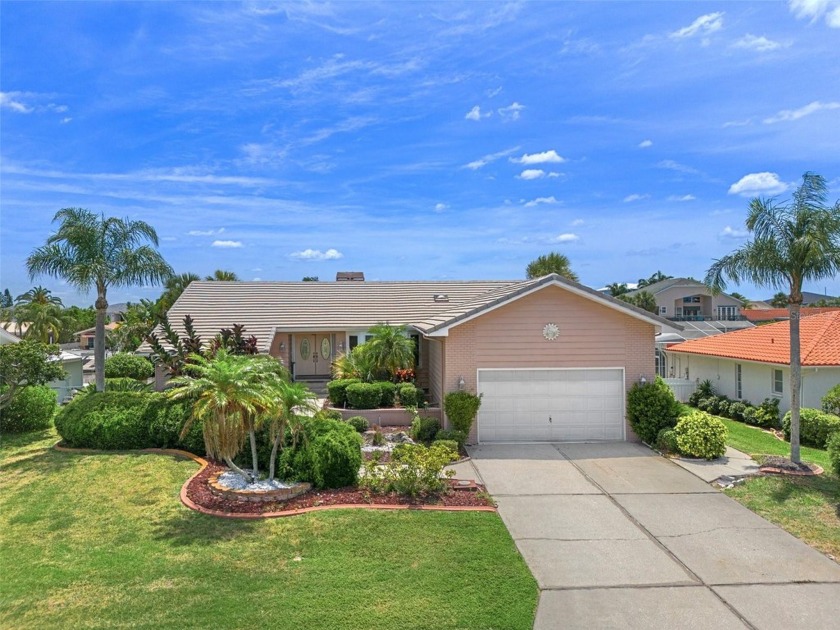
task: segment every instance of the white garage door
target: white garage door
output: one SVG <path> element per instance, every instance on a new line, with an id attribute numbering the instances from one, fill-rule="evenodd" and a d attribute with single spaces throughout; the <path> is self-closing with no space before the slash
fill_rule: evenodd
<path id="1" fill-rule="evenodd" d="M 478 391 L 483 395 L 478 417 L 478 438 L 480 442 L 600 441 L 624 440 L 624 408 L 625 390 L 623 369 L 482 369 L 478 371 Z"/>

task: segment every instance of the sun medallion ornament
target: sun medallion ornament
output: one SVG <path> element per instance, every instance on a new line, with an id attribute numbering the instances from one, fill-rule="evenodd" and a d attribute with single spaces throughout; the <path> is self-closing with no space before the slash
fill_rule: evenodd
<path id="1" fill-rule="evenodd" d="M 545 339 L 552 341 L 556 340 L 559 335 L 559 329 L 557 325 L 553 323 L 549 323 L 544 326 L 542 333 Z"/>

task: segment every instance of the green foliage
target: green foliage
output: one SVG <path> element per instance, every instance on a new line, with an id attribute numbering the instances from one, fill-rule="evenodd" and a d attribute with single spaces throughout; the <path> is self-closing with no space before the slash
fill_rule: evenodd
<path id="1" fill-rule="evenodd" d="M 154 367 L 151 361 L 147 358 L 129 353 L 117 353 L 106 359 L 105 364 L 105 378 L 131 378 L 144 381 L 154 376 Z"/>
<path id="2" fill-rule="evenodd" d="M 381 323 L 369 328 L 370 338 L 363 344 L 354 348 L 353 353 L 360 353 L 364 358 L 363 363 L 367 364 L 374 377 L 384 380 L 389 380 L 393 378 L 398 370 L 414 367 L 414 341 L 409 337 L 405 326 L 393 326 Z"/>
<path id="3" fill-rule="evenodd" d="M 780 415 L 779 406 L 780 399 L 776 398 L 766 398 L 756 409 L 754 423 L 758 426 L 766 428 L 778 428 Z"/>
<path id="4" fill-rule="evenodd" d="M 699 401 L 703 399 L 712 397 L 716 395 L 712 382 L 707 379 L 699 383 L 695 391 L 689 397 L 688 404 L 694 407 L 698 407 Z"/>
<path id="5" fill-rule="evenodd" d="M 460 431 L 468 435 L 481 404 L 481 396 L 472 394 L 465 391 L 455 391 L 446 394 L 444 400 L 444 407 L 446 415 L 453 428 Z"/>
<path id="6" fill-rule="evenodd" d="M 658 307 L 654 296 L 647 291 L 639 291 L 641 292 L 629 294 L 629 293 L 620 295 L 618 299 L 655 314 L 658 314 Z"/>
<path id="7" fill-rule="evenodd" d="M 172 401 L 160 394 L 152 393 L 145 414 L 147 420 L 151 444 L 158 448 L 167 448 L 182 449 L 201 456 L 205 455 L 205 448 L 201 421 L 192 422 L 187 433 L 182 438 L 182 430 L 190 419 L 192 409 L 189 403 L 181 401 Z"/>
<path id="8" fill-rule="evenodd" d="M 0 345 L 0 385 L 4 386 L 0 394 L 0 409 L 6 407 L 14 398 L 22 387 L 29 385 L 43 385 L 53 380 L 65 378 L 65 372 L 58 358 L 59 354 L 58 346 L 45 344 L 31 340 L 23 340 L 18 343 L 11 343 Z"/>
<path id="9" fill-rule="evenodd" d="M 376 384 L 370 383 L 353 383 L 346 387 L 347 402 L 349 407 L 355 409 L 373 409 L 380 406 L 382 395 L 382 391 Z"/>
<path id="10" fill-rule="evenodd" d="M 68 446 L 80 448 L 88 448 L 108 450 L 120 450 L 150 448 L 155 446 L 150 437 L 146 409 L 152 398 L 151 394 L 127 392 L 99 392 L 75 398 L 63 408 L 55 418 L 56 429 Z"/>
<path id="11" fill-rule="evenodd" d="M 554 273 L 576 282 L 578 281 L 578 277 L 571 269 L 571 263 L 566 255 L 556 252 L 550 252 L 549 254 L 540 256 L 529 263 L 526 268 L 526 277 L 529 279 L 537 278 Z"/>
<path id="12" fill-rule="evenodd" d="M 385 407 L 394 407 L 396 395 L 396 385 L 389 381 L 378 381 L 374 383 L 380 390 L 380 406 Z"/>
<path id="13" fill-rule="evenodd" d="M 45 429 L 49 427 L 58 408 L 56 393 L 45 384 L 22 387 L 9 405 L 0 411 L 0 433 L 18 433 Z"/>
<path id="14" fill-rule="evenodd" d="M 835 433 L 840 432 L 840 417 L 816 409 L 802 408 L 800 412 L 800 440 L 801 444 L 823 449 L 826 448 L 827 440 Z M 782 424 L 786 440 L 790 440 L 791 411 L 785 414 Z"/>
<path id="15" fill-rule="evenodd" d="M 747 407 L 745 403 L 741 401 L 732 401 L 729 405 L 727 416 L 731 419 L 738 421 L 744 421 L 744 413 Z"/>
<path id="16" fill-rule="evenodd" d="M 369 422 L 365 417 L 361 416 L 352 416 L 345 421 L 358 432 L 363 433 L 368 430 L 369 426 Z"/>
<path id="17" fill-rule="evenodd" d="M 639 438 L 648 444 L 653 444 L 662 428 L 674 428 L 681 410 L 681 406 L 676 400 L 671 390 L 659 376 L 652 382 L 634 384 L 627 396 L 627 416 L 633 430 Z"/>
<path id="18" fill-rule="evenodd" d="M 106 378 L 105 383 L 107 391 L 122 391 L 145 392 L 149 392 L 153 391 L 153 386 L 133 378 L 125 377 L 119 378 Z M 96 387 L 91 387 L 94 392 Z"/>
<path id="19" fill-rule="evenodd" d="M 675 430 L 671 428 L 664 428 L 658 433 L 655 445 L 656 449 L 663 453 L 670 454 L 679 453 L 677 441 L 677 436 Z"/>
<path id="20" fill-rule="evenodd" d="M 312 455 L 314 482 L 317 488 L 338 488 L 355 485 L 358 480 L 358 473 L 362 463 L 359 434 L 350 434 L 333 431 L 316 438 L 310 447 Z"/>
<path id="21" fill-rule="evenodd" d="M 349 379 L 339 379 L 328 382 L 327 387 L 328 397 L 333 407 L 345 407 L 347 404 L 347 399 L 346 390 L 348 386 L 362 382 L 358 379 L 353 378 Z"/>
<path id="22" fill-rule="evenodd" d="M 840 476 L 840 432 L 836 432 L 827 440 L 826 447 L 831 467 L 835 475 Z"/>
<path id="23" fill-rule="evenodd" d="M 840 416 L 840 384 L 837 384 L 827 391 L 827 393 L 821 398 L 822 408 L 825 412 Z"/>
<path id="24" fill-rule="evenodd" d="M 727 429 L 721 420 L 701 411 L 692 411 L 680 418 L 674 429 L 678 451 L 682 454 L 690 457 L 703 458 L 709 460 L 716 459 L 724 454 L 726 446 Z"/>
<path id="25" fill-rule="evenodd" d="M 444 445 L 435 445 L 429 448 L 419 444 L 399 444 L 392 452 L 391 460 L 382 466 L 374 460 L 366 462 L 361 485 L 377 493 L 393 492 L 413 498 L 423 495 L 433 495 L 443 493 L 447 487 L 446 478 L 454 477 L 454 471 L 446 471 L 444 479 L 441 475 L 443 470 L 452 460 L 452 451 Z"/>
<path id="26" fill-rule="evenodd" d="M 356 475 L 361 465 L 361 438 L 354 428 L 347 423 L 318 416 L 301 420 L 302 429 L 301 434 L 294 442 L 287 439 L 286 446 L 279 459 L 279 478 L 304 481 L 318 485 L 318 481 L 336 483 L 336 480 L 346 481 L 350 479 L 351 469 L 356 456 L 352 453 L 358 452 L 359 463 L 354 465 Z M 339 439 L 319 442 L 321 438 L 335 433 Z M 330 443 L 322 447 L 332 452 L 321 455 L 316 453 L 326 442 Z M 316 476 L 316 459 L 321 463 Z M 324 487 L 341 487 L 352 482 Z M 332 465 L 336 467 L 335 471 L 329 470 Z"/>
<path id="27" fill-rule="evenodd" d="M 399 403 L 404 407 L 417 407 L 419 402 L 418 389 L 413 383 L 403 383 L 398 388 L 398 395 Z"/>
<path id="28" fill-rule="evenodd" d="M 416 441 L 428 443 L 435 439 L 440 429 L 440 423 L 436 418 L 428 417 L 415 416 L 412 422 L 411 429 L 411 437 Z"/>
<path id="29" fill-rule="evenodd" d="M 742 413 L 743 422 L 750 425 L 757 426 L 758 422 L 758 408 L 751 406 L 747 406 Z"/>
<path id="30" fill-rule="evenodd" d="M 316 416 L 321 419 L 325 419 L 338 421 L 342 421 L 343 417 L 340 411 L 333 409 L 324 409 L 317 411 Z"/>
<path id="31" fill-rule="evenodd" d="M 453 440 L 447 440 L 435 439 L 432 443 L 431 447 L 440 446 L 449 449 L 451 452 L 451 461 L 456 461 L 460 458 L 459 451 L 459 446 L 457 442 Z"/>
<path id="32" fill-rule="evenodd" d="M 377 447 L 385 445 L 386 441 L 385 437 L 380 428 L 376 427 L 372 440 L 372 445 Z"/>
<path id="33" fill-rule="evenodd" d="M 436 433 L 435 440 L 454 441 L 458 444 L 459 450 L 463 450 L 467 442 L 468 435 L 462 431 L 454 429 L 442 429 Z"/>
<path id="34" fill-rule="evenodd" d="M 58 343 L 69 343 L 74 341 L 74 337 L 76 332 L 94 327 L 96 314 L 94 307 L 83 308 L 76 306 L 71 306 L 62 310 L 61 315 L 62 328 L 58 339 Z"/>

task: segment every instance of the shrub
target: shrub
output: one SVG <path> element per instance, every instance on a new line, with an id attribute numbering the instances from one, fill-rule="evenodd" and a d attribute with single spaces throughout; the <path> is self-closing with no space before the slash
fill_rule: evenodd
<path id="1" fill-rule="evenodd" d="M 343 417 L 341 412 L 337 410 L 333 409 L 323 409 L 316 412 L 316 417 L 323 419 L 327 419 L 337 421 L 343 421 Z"/>
<path id="2" fill-rule="evenodd" d="M 205 449 L 201 421 L 193 421 L 187 434 L 181 439 L 181 433 L 192 412 L 192 406 L 186 401 L 173 401 L 160 394 L 153 394 L 145 412 L 148 423 L 151 444 L 159 448 L 173 448 L 185 450 L 198 455 L 205 455 Z"/>
<path id="3" fill-rule="evenodd" d="M 377 447 L 384 446 L 386 442 L 385 436 L 384 435 L 379 427 L 377 427 L 374 433 L 372 440 L 372 445 Z"/>
<path id="4" fill-rule="evenodd" d="M 639 438 L 648 444 L 653 444 L 659 432 L 664 428 L 674 428 L 682 407 L 676 400 L 671 390 L 659 376 L 653 382 L 634 384 L 628 394 L 627 407 L 627 416 L 633 430 Z"/>
<path id="5" fill-rule="evenodd" d="M 130 378 L 144 381 L 150 378 L 154 375 L 154 367 L 151 361 L 147 358 L 129 353 L 117 353 L 105 360 L 104 370 L 106 378 Z"/>
<path id="6" fill-rule="evenodd" d="M 420 495 L 439 494 L 447 488 L 446 480 L 440 477 L 444 467 L 450 463 L 452 454 L 449 448 L 442 445 L 435 445 L 429 448 L 419 444 L 400 444 L 393 450 L 391 461 L 384 465 L 379 465 L 373 460 L 366 462 L 364 476 L 361 481 L 361 485 L 375 492 L 394 492 L 414 498 Z M 454 477 L 454 470 L 445 472 L 446 477 Z"/>
<path id="7" fill-rule="evenodd" d="M 677 437 L 674 429 L 670 428 L 664 428 L 658 433 L 656 443 L 655 445 L 658 450 L 663 453 L 678 453 L 679 451 L 677 443 Z"/>
<path id="8" fill-rule="evenodd" d="M 708 379 L 699 383 L 695 391 L 689 397 L 688 404 L 697 408 L 700 400 L 712 397 L 716 395 L 712 382 Z"/>
<path id="9" fill-rule="evenodd" d="M 728 417 L 734 420 L 742 422 L 744 421 L 744 413 L 747 407 L 746 403 L 739 401 L 732 401 L 729 406 L 729 413 Z"/>
<path id="10" fill-rule="evenodd" d="M 746 424 L 756 426 L 758 422 L 757 416 L 758 412 L 758 409 L 752 406 L 747 406 L 744 410 L 742 414 L 743 420 Z"/>
<path id="11" fill-rule="evenodd" d="M 329 399 L 334 407 L 345 407 L 347 403 L 346 389 L 350 385 L 362 382 L 358 379 L 340 379 L 338 380 L 334 380 L 327 383 L 327 390 Z"/>
<path id="12" fill-rule="evenodd" d="M 712 413 L 712 409 L 716 408 L 717 402 L 716 397 L 710 396 L 711 397 L 700 398 L 697 403 L 697 408 L 702 411 L 709 413 Z"/>
<path id="13" fill-rule="evenodd" d="M 828 440 L 826 445 L 829 461 L 835 475 L 840 476 L 840 432 L 835 432 Z"/>
<path id="14" fill-rule="evenodd" d="M 373 409 L 379 407 L 381 400 L 381 390 L 378 385 L 371 383 L 352 383 L 346 389 L 346 394 L 348 406 L 354 409 Z"/>
<path id="15" fill-rule="evenodd" d="M 840 417 L 816 409 L 800 408 L 800 444 L 823 449 L 832 435 L 840 431 Z M 791 412 L 789 411 L 785 415 L 782 424 L 785 438 L 790 441 L 790 424 Z"/>
<path id="16" fill-rule="evenodd" d="M 404 407 L 417 407 L 419 399 L 418 396 L 418 390 L 415 385 L 408 383 L 404 383 L 398 387 L 398 396 L 400 404 Z"/>
<path id="17" fill-rule="evenodd" d="M 151 439 L 146 412 L 146 408 L 154 396 L 150 394 L 129 392 L 106 392 L 93 393 L 75 398 L 60 411 L 55 420 L 56 429 L 66 444 L 72 447 L 111 450 L 138 449 L 156 446 Z"/>
<path id="18" fill-rule="evenodd" d="M 451 452 L 451 461 L 455 461 L 459 459 L 459 446 L 457 442 L 453 440 L 445 440 L 437 439 L 432 442 L 432 447 L 441 446 L 450 450 Z"/>
<path id="19" fill-rule="evenodd" d="M 674 430 L 678 451 L 683 455 L 711 460 L 724 455 L 727 430 L 722 421 L 702 411 L 693 411 L 681 417 Z"/>
<path id="20" fill-rule="evenodd" d="M 378 381 L 374 384 L 380 389 L 380 401 L 379 405 L 383 407 L 394 407 L 396 396 L 396 386 L 394 383 L 387 381 Z"/>
<path id="21" fill-rule="evenodd" d="M 442 429 L 437 432 L 434 440 L 445 441 L 454 441 L 458 444 L 459 450 L 463 450 L 465 446 L 468 436 L 464 432 L 453 429 Z"/>
<path id="22" fill-rule="evenodd" d="M 152 386 L 142 381 L 127 377 L 118 377 L 114 378 L 105 378 L 105 390 L 110 391 L 127 392 L 125 391 L 138 392 L 152 392 L 153 390 Z M 95 390 L 95 386 L 91 389 Z"/>
<path id="23" fill-rule="evenodd" d="M 428 417 L 415 416 L 411 426 L 411 437 L 416 441 L 428 443 L 435 439 L 440 429 L 440 423 L 436 418 Z"/>
<path id="24" fill-rule="evenodd" d="M 294 443 L 288 435 L 284 449 L 278 459 L 278 478 L 311 482 L 316 485 L 321 484 L 349 481 L 336 486 L 329 485 L 324 487 L 339 487 L 354 483 L 356 477 L 351 477 L 350 470 L 355 465 L 355 474 L 357 476 L 361 461 L 361 438 L 353 427 L 347 423 L 316 416 L 303 421 L 302 434 Z M 319 442 L 321 438 L 334 433 L 339 439 Z M 359 463 L 354 465 L 355 457 L 354 453 L 358 453 Z M 317 478 L 315 459 L 319 459 Z M 331 452 L 317 454 L 322 448 Z"/>
<path id="25" fill-rule="evenodd" d="M 358 434 L 349 435 L 335 431 L 331 431 L 317 438 L 310 446 L 312 458 L 314 481 L 315 485 L 320 488 L 337 488 L 355 485 L 358 480 L 358 475 L 362 460 L 360 445 Z"/>
<path id="26" fill-rule="evenodd" d="M 828 392 L 821 398 L 822 410 L 828 413 L 840 416 L 840 384 L 838 384 L 829 389 Z"/>
<path id="27" fill-rule="evenodd" d="M 11 402 L 0 413 L 0 433 L 18 433 L 45 429 L 49 427 L 58 408 L 56 392 L 45 385 L 36 385 L 34 386 L 27 386 L 17 391 Z"/>
<path id="28" fill-rule="evenodd" d="M 369 424 L 368 420 L 364 417 L 360 416 L 353 416 L 348 418 L 346 422 L 355 429 L 358 433 L 364 433 L 369 428 Z"/>
<path id="29" fill-rule="evenodd" d="M 767 398 L 756 408 L 755 423 L 758 426 L 768 428 L 777 428 L 780 426 L 779 421 L 780 414 L 779 409 L 779 398 Z"/>
<path id="30" fill-rule="evenodd" d="M 474 420 L 481 404 L 481 397 L 464 391 L 456 391 L 445 394 L 444 403 L 445 412 L 453 428 L 463 432 L 469 434 Z"/>

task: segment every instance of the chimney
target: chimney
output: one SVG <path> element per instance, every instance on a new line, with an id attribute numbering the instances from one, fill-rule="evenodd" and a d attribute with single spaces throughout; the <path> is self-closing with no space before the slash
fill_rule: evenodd
<path id="1" fill-rule="evenodd" d="M 364 282 L 364 272 L 357 272 L 351 271 L 349 272 L 337 272 L 336 277 L 336 282 Z"/>

